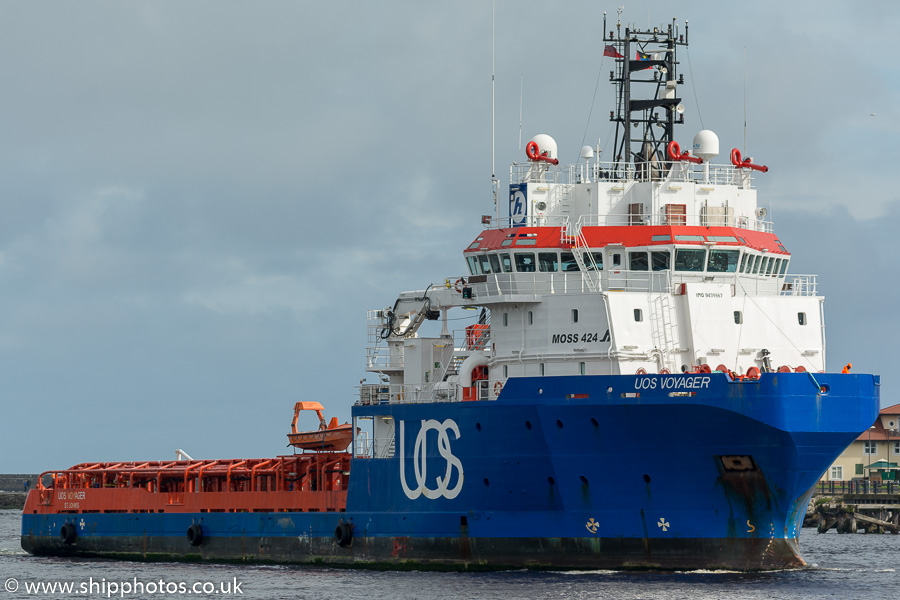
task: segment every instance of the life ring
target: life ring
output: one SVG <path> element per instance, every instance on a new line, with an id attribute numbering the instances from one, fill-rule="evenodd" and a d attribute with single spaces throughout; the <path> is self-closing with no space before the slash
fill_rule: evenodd
<path id="1" fill-rule="evenodd" d="M 467 285 L 466 284 L 466 280 L 462 277 L 458 278 L 454 284 L 454 288 L 458 293 L 462 293 L 463 286 Z"/>
<path id="2" fill-rule="evenodd" d="M 639 375 L 646 375 L 647 373 L 646 369 L 642 367 L 641 367 L 636 370 L 636 374 Z"/>
<path id="3" fill-rule="evenodd" d="M 659 371 L 659 374 L 670 374 L 670 370 L 668 368 L 664 368 Z"/>
<path id="4" fill-rule="evenodd" d="M 197 524 L 192 524 L 188 529 L 186 535 L 187 539 L 191 546 L 200 546 L 203 541 L 203 533 L 201 525 Z"/>
<path id="5" fill-rule="evenodd" d="M 534 141 L 530 141 L 526 146 L 526 154 L 529 159 L 535 161 L 539 159 L 540 153 L 538 144 Z"/>
<path id="6" fill-rule="evenodd" d="M 667 151 L 669 158 L 675 161 L 681 160 L 681 152 L 679 144 L 674 140 L 669 143 L 667 147 Z"/>
<path id="7" fill-rule="evenodd" d="M 77 531 L 74 524 L 69 523 L 64 523 L 60 530 L 60 539 L 64 544 L 71 545 L 76 541 L 77 537 Z"/>
<path id="8" fill-rule="evenodd" d="M 352 527 L 347 523 L 340 522 L 335 530 L 335 542 L 341 547 L 346 547 L 351 543 L 352 537 Z"/>
<path id="9" fill-rule="evenodd" d="M 502 382 L 499 381 L 495 382 L 495 383 L 493 388 L 495 397 L 499 396 L 502 390 L 503 386 Z"/>

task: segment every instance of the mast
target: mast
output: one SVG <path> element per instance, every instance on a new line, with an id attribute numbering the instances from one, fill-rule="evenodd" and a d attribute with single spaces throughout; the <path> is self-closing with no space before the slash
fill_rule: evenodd
<path id="1" fill-rule="evenodd" d="M 664 27 L 644 30 L 625 27 L 623 34 L 621 22 L 617 23 L 616 31 L 606 31 L 606 22 L 604 17 L 604 42 L 614 47 L 620 56 L 615 58 L 616 68 L 610 72 L 610 80 L 616 87 L 617 109 L 610 114 L 610 120 L 616 123 L 616 136 L 613 148 L 614 169 L 619 177 L 655 178 L 665 166 L 667 145 L 674 140 L 674 126 L 684 122 L 677 86 L 684 83 L 683 75 L 678 74 L 677 48 L 688 45 L 686 25 L 684 35 L 680 35 L 675 21 Z"/>

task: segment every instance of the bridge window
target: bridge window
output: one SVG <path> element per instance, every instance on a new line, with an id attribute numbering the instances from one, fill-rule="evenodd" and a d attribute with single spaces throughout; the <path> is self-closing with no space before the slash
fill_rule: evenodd
<path id="1" fill-rule="evenodd" d="M 805 312 L 798 312 L 798 321 L 801 326 L 805 326 L 807 323 L 807 317 Z"/>
<path id="2" fill-rule="evenodd" d="M 479 255 L 479 259 L 481 267 L 482 274 L 491 274 L 491 268 L 488 256 L 486 255 Z"/>
<path id="3" fill-rule="evenodd" d="M 560 258 L 560 269 L 562 272 L 579 271 L 578 264 L 574 258 L 574 254 L 570 252 L 562 252 Z"/>
<path id="4" fill-rule="evenodd" d="M 466 257 L 467 259 L 468 267 L 471 275 L 475 275 L 480 274 L 478 271 L 478 263 L 475 256 L 470 255 Z"/>
<path id="5" fill-rule="evenodd" d="M 787 259 L 783 259 L 782 262 L 780 272 L 780 276 L 784 276 L 786 272 L 789 260 Z"/>
<path id="6" fill-rule="evenodd" d="M 743 257 L 742 257 L 740 266 L 739 271 L 741 273 L 746 273 L 748 258 L 751 256 L 747 253 L 744 253 Z"/>
<path id="7" fill-rule="evenodd" d="M 603 256 L 602 252 L 594 252 L 592 253 L 584 252 L 583 257 L 584 262 L 588 271 L 597 270 L 603 270 Z"/>
<path id="8" fill-rule="evenodd" d="M 540 272 L 554 272 L 558 271 L 558 264 L 559 256 L 554 252 L 542 252 L 538 254 L 539 268 Z"/>
<path id="9" fill-rule="evenodd" d="M 740 252 L 737 250 L 710 250 L 707 268 L 707 272 L 726 272 L 731 273 L 736 271 Z"/>
<path id="10" fill-rule="evenodd" d="M 771 256 L 766 267 L 765 275 L 771 275 L 775 265 L 776 259 L 772 257 Z"/>
<path id="11" fill-rule="evenodd" d="M 535 257 L 533 253 L 516 253 L 515 256 L 516 270 L 519 272 L 529 272 L 527 273 L 535 272 Z"/>
<path id="12" fill-rule="evenodd" d="M 500 260 L 502 267 L 503 272 L 507 273 L 512 272 L 512 264 L 510 256 L 507 252 L 499 255 Z"/>
<path id="13" fill-rule="evenodd" d="M 684 249 L 677 249 L 675 256 L 675 270 L 679 271 L 702 272 L 704 268 L 706 250 Z"/>
<path id="14" fill-rule="evenodd" d="M 666 251 L 653 251 L 651 254 L 651 265 L 653 271 L 662 271 L 670 269 L 670 252 Z"/>
<path id="15" fill-rule="evenodd" d="M 647 252 L 629 252 L 629 269 L 636 271 L 648 271 L 648 259 Z"/>
<path id="16" fill-rule="evenodd" d="M 499 257 L 495 254 L 490 254 L 489 256 L 491 267 L 493 273 L 500 273 L 501 269 Z"/>
<path id="17" fill-rule="evenodd" d="M 755 258 L 751 272 L 753 274 L 754 274 L 758 273 L 760 265 L 762 258 L 759 254 Z"/>

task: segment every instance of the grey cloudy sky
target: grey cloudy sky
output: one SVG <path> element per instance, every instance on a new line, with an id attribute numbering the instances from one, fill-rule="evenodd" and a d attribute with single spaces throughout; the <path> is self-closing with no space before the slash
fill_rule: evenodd
<path id="1" fill-rule="evenodd" d="M 417 289 L 463 272 L 462 250 L 479 231 L 479 215 L 490 213 L 490 139 L 491 2 L 83 2 L 0 2 L 0 208 L 0 472 L 34 472 L 90 460 L 170 458 L 179 446 L 199 458 L 266 456 L 284 451 L 294 401 L 321 400 L 330 413 L 346 419 L 364 368 L 367 309 L 389 306 L 400 290 Z M 898 271 L 892 246 L 900 220 L 894 176 L 898 122 L 898 71 L 889 45 L 900 11 L 892 2 L 873 2 L 856 12 L 841 2 L 704 3 L 638 2 L 627 4 L 623 21 L 644 26 L 689 19 L 691 48 L 682 58 L 687 123 L 678 134 L 684 147 L 701 127 L 717 131 L 723 148 L 743 147 L 744 49 L 747 54 L 749 153 L 772 170 L 756 182 L 781 238 L 794 254 L 793 273 L 818 273 L 826 302 L 829 368 L 853 360 L 857 371 L 883 374 L 883 405 L 897 403 L 892 367 L 900 328 L 894 304 Z M 563 163 L 575 160 L 582 143 L 608 143 L 612 63 L 601 63 L 602 10 L 615 14 L 615 3 L 497 1 L 497 172 L 505 187 L 509 162 L 524 159 L 518 147 L 520 77 L 524 77 L 524 137 L 547 132 L 557 138 Z M 587 124 L 599 72 L 600 86 Z"/>

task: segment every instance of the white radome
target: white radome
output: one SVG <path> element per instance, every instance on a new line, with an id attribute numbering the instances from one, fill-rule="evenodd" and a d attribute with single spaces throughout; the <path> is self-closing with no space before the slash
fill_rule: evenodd
<path id="1" fill-rule="evenodd" d="M 693 155 L 703 159 L 708 162 L 708 160 L 719 155 L 719 140 L 716 134 L 710 130 L 702 130 L 697 133 L 693 139 L 693 147 L 692 151 Z"/>

